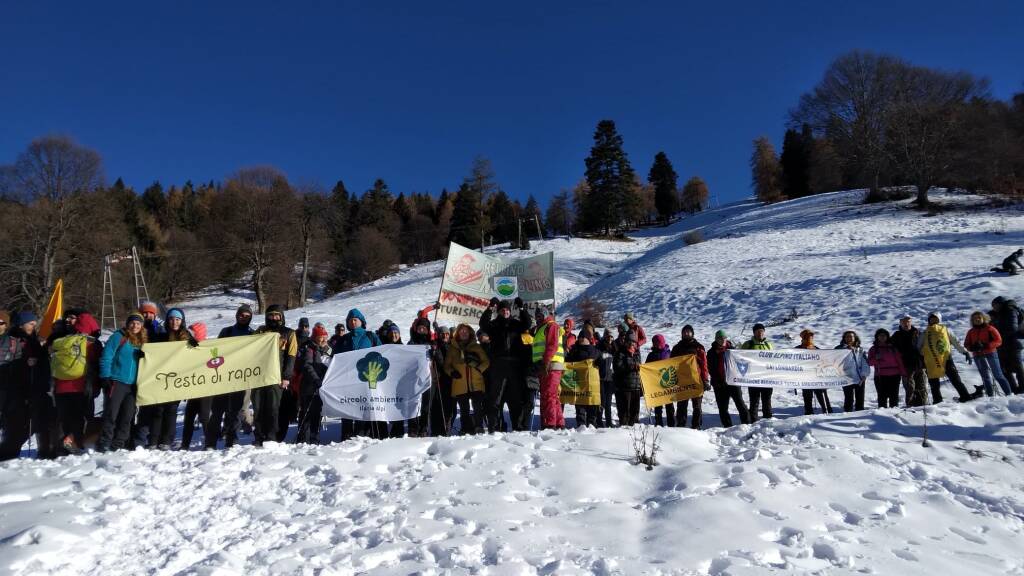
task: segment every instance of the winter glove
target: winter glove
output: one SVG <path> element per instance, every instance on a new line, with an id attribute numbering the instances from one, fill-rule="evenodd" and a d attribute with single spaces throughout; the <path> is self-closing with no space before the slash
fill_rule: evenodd
<path id="1" fill-rule="evenodd" d="M 965 356 L 967 364 L 970 365 L 973 363 L 973 360 L 970 354 L 969 353 L 965 353 Z"/>
<path id="2" fill-rule="evenodd" d="M 516 297 L 513 302 L 514 307 L 518 309 L 519 309 L 523 308 L 524 304 L 523 300 L 519 297 Z"/>
<path id="3" fill-rule="evenodd" d="M 189 337 L 187 341 L 187 347 L 190 348 L 194 348 L 198 347 L 199 343 L 194 337 L 190 336 Z"/>
<path id="4" fill-rule="evenodd" d="M 496 297 L 492 297 L 489 302 L 489 306 L 492 308 L 496 308 L 500 305 L 500 300 Z"/>
<path id="5" fill-rule="evenodd" d="M 145 354 L 142 349 L 136 349 L 133 354 L 135 359 L 141 359 L 145 357 Z"/>

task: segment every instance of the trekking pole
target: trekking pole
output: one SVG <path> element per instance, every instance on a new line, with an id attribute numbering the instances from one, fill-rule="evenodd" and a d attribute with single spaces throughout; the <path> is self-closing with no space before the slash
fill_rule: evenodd
<path id="1" fill-rule="evenodd" d="M 928 439 L 928 432 L 927 419 L 928 407 L 931 402 L 930 391 L 926 386 L 925 391 L 925 402 L 922 409 L 924 419 L 923 424 L 923 436 L 922 447 L 930 447 L 931 445 Z"/>

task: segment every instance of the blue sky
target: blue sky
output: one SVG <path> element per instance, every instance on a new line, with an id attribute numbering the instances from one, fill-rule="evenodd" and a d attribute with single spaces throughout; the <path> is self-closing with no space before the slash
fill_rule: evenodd
<path id="1" fill-rule="evenodd" d="M 645 177 L 656 151 L 665 150 L 682 179 L 699 174 L 721 202 L 750 195 L 748 160 L 753 139 L 764 133 L 780 144 L 787 112 L 820 77 L 831 59 L 854 48 L 893 53 L 922 65 L 966 70 L 991 78 L 994 95 L 1004 98 L 1024 89 L 1024 4 L 1017 2 L 619 2 L 122 2 L 8 2 L 2 6 L 0 42 L 0 163 L 10 163 L 34 136 L 64 132 L 102 153 L 109 181 L 119 176 L 139 191 L 150 183 L 222 180 L 240 167 L 269 163 L 282 169 L 293 183 L 330 185 L 342 178 L 350 190 L 362 192 L 379 176 L 397 193 L 456 188 L 477 155 L 491 159 L 500 185 L 515 198 L 535 194 L 542 202 L 581 179 L 596 122 L 606 117 L 616 121 L 635 169 Z"/>

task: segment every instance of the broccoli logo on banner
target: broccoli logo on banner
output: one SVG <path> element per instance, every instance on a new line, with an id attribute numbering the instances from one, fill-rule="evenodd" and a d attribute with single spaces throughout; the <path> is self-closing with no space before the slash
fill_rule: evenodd
<path id="1" fill-rule="evenodd" d="M 367 382 L 370 389 L 376 389 L 377 383 L 386 379 L 388 370 L 390 366 L 390 362 L 378 352 L 371 352 L 357 362 L 357 369 L 360 381 Z"/>
<path id="2" fill-rule="evenodd" d="M 675 367 L 671 366 L 660 369 L 660 376 L 659 383 L 662 388 L 667 389 L 672 388 L 678 385 L 678 376 Z"/>
<path id="3" fill-rule="evenodd" d="M 578 389 L 579 383 L 577 379 L 576 371 L 570 369 L 563 372 L 560 383 L 560 386 L 568 390 L 575 391 Z"/>

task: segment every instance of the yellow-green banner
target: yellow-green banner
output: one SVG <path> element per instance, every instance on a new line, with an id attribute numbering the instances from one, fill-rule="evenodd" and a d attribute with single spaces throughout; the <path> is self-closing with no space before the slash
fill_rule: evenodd
<path id="1" fill-rule="evenodd" d="M 137 404 L 141 406 L 205 397 L 281 383 L 279 336 L 275 332 L 257 335 L 207 340 L 194 347 L 188 347 L 186 342 L 145 344 L 143 348 L 144 355 L 139 365 Z"/>
<path id="2" fill-rule="evenodd" d="M 566 404 L 589 406 L 601 405 L 600 377 L 598 368 L 594 364 L 593 360 L 589 359 L 584 361 L 566 363 L 561 380 L 559 394 L 561 403 Z"/>
<path id="3" fill-rule="evenodd" d="M 697 361 L 695 356 L 691 354 L 654 362 L 642 364 L 640 368 L 640 374 L 643 387 L 645 402 L 648 408 L 653 408 L 671 403 L 701 396 L 703 392 L 703 385 L 700 379 Z"/>

